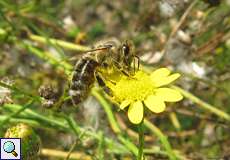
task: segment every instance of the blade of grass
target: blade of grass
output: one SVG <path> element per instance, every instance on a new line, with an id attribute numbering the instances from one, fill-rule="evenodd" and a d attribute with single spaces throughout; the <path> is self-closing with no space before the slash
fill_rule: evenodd
<path id="1" fill-rule="evenodd" d="M 49 41 L 48 39 L 41 36 L 31 34 L 30 36 L 29 34 L 29 38 L 34 41 L 42 43 L 45 43 L 46 44 L 48 40 L 50 43 L 51 43 L 55 45 L 57 45 L 67 49 L 78 51 L 86 51 L 90 49 L 90 47 L 88 47 L 72 43 L 61 40 L 53 39 L 55 38 L 50 38 Z"/>
<path id="2" fill-rule="evenodd" d="M 80 135 L 84 134 L 87 136 L 94 138 L 99 141 L 100 137 L 99 133 L 95 132 L 96 131 L 91 131 L 79 126 L 73 119 L 71 119 L 71 123 L 72 127 L 68 126 L 68 122 L 67 122 L 65 117 L 56 115 L 55 117 L 51 116 L 43 115 L 42 114 L 27 108 L 19 115 L 23 115 L 23 118 L 17 118 L 19 117 L 11 118 L 9 122 L 22 122 L 30 124 L 31 123 L 33 124 L 34 121 L 40 124 L 35 126 L 41 127 L 44 126 L 49 127 L 67 132 L 74 133 Z M 122 145 L 107 137 L 104 138 L 107 147 L 111 153 L 128 154 L 130 153 L 128 149 Z M 23 106 L 16 104 L 6 104 L 1 108 L 8 109 L 9 109 L 13 111 L 18 109 L 23 108 Z M 122 138 L 121 142 L 127 142 L 126 138 Z M 2 117 L 1 115 L 0 118 L 0 122 L 4 118 L 6 118 L 6 116 Z M 126 145 L 130 145 L 128 142 Z M 115 147 L 116 149 L 113 148 Z"/>
<path id="3" fill-rule="evenodd" d="M 167 153 L 167 156 L 168 154 L 170 160 L 175 160 L 177 159 L 175 153 L 174 153 L 168 140 L 167 141 L 167 137 L 162 133 L 160 129 L 155 126 L 155 125 L 148 121 L 149 120 L 144 119 L 144 125 L 149 129 L 150 129 L 151 132 L 157 136 L 160 140 Z"/>
<path id="4" fill-rule="evenodd" d="M 18 110 L 15 111 L 17 112 L 14 112 L 8 115 L 4 120 L 0 122 L 0 126 L 2 126 L 6 123 L 10 121 L 10 119 L 19 114 L 29 107 L 30 107 L 33 102 L 33 101 L 30 100 L 28 103 L 29 104 L 27 104 L 23 107 Z"/>
<path id="5" fill-rule="evenodd" d="M 100 94 L 94 87 L 92 90 L 92 95 L 99 101 L 106 113 L 111 127 L 113 131 L 117 134 L 121 133 L 121 131 L 118 124 L 117 125 L 117 121 L 116 121 L 112 111 L 111 108 L 110 104 L 106 101 L 104 97 L 100 95 Z"/>
<path id="6" fill-rule="evenodd" d="M 226 119 L 224 120 L 230 121 L 230 115 L 226 113 L 225 112 L 220 110 L 216 107 L 209 104 L 200 99 L 187 91 L 181 88 L 176 86 L 172 86 L 172 88 L 177 90 L 185 97 L 189 99 L 193 102 L 197 104 L 202 108 L 216 115 L 221 118 Z"/>
<path id="7" fill-rule="evenodd" d="M 24 118 L 13 118 L 11 117 L 8 122 L 11 123 L 25 123 L 35 127 L 39 127 L 42 125 L 40 123 L 35 120 L 28 119 Z M 0 115 L 0 122 L 6 121 L 4 120 L 10 115 Z"/>
<path id="8" fill-rule="evenodd" d="M 65 70 L 63 71 L 68 75 L 72 74 L 71 73 L 71 71 L 73 67 L 68 63 L 64 61 L 59 60 L 58 61 L 56 57 L 52 56 L 53 55 L 48 52 L 45 52 L 40 50 L 35 47 L 31 46 L 33 45 L 27 44 L 25 43 L 24 45 L 26 49 L 27 49 L 32 53 L 42 59 L 46 61 L 52 65 L 58 68 L 59 70 L 61 66 L 61 68 Z"/>
<path id="9" fill-rule="evenodd" d="M 138 155 L 138 148 L 131 142 L 127 139 L 123 137 L 123 134 L 122 136 L 120 128 L 111 109 L 111 105 L 108 102 L 99 92 L 99 91 L 94 88 L 92 90 L 92 94 L 99 102 L 102 106 L 105 111 L 109 121 L 110 125 L 112 129 L 118 136 L 118 138 L 123 144 L 124 145 L 136 156 Z"/>
<path id="10" fill-rule="evenodd" d="M 179 121 L 175 112 L 171 112 L 169 115 L 169 117 L 171 121 L 171 122 L 177 131 L 180 131 L 181 129 L 181 125 Z"/>
<path id="11" fill-rule="evenodd" d="M 31 117 L 31 119 L 37 119 L 46 123 L 50 124 L 51 126 L 60 127 L 64 129 L 68 129 L 68 127 L 67 127 L 65 122 L 63 122 L 64 120 L 61 121 L 56 119 L 55 120 L 51 118 L 38 113 L 30 109 L 26 108 L 23 113 L 25 113 L 29 116 L 27 117 Z M 5 108 L 7 108 L 11 110 L 14 110 L 18 108 L 23 108 L 23 106 L 15 104 L 6 104 L 2 106 Z"/>

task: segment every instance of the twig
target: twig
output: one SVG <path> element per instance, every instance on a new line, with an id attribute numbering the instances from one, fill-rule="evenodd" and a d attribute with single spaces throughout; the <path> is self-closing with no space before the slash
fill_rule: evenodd
<path id="1" fill-rule="evenodd" d="M 59 158 L 65 158 L 68 154 L 68 152 L 66 152 L 58 150 L 51 149 L 45 148 L 44 147 L 41 151 L 41 155 L 44 156 L 54 157 Z M 71 159 L 74 159 L 79 160 L 77 159 L 86 160 L 92 160 L 92 158 L 91 157 L 86 155 L 82 153 L 79 153 L 73 152 L 70 156 Z"/>
<path id="2" fill-rule="evenodd" d="M 209 53 L 215 49 L 223 40 L 223 38 L 226 33 L 222 32 L 218 32 L 220 33 L 216 33 L 213 37 L 210 38 L 208 42 L 207 42 L 201 46 L 195 51 L 198 56 L 200 56 L 206 53 Z"/>
<path id="3" fill-rule="evenodd" d="M 186 19 L 190 12 L 199 0 L 194 0 L 189 6 L 181 17 L 177 24 L 174 26 L 164 46 L 164 47 L 161 52 L 162 54 L 163 55 L 164 55 L 166 51 L 166 47 L 168 43 L 171 39 L 177 32 Z"/>
<path id="4" fill-rule="evenodd" d="M 179 21 L 172 30 L 172 31 L 168 39 L 169 40 L 174 36 L 179 29 L 186 19 L 190 12 L 199 0 L 196 0 L 192 2 L 181 17 Z"/>

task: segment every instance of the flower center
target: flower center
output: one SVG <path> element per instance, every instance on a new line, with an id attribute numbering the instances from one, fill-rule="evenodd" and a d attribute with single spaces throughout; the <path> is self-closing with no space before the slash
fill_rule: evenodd
<path id="1" fill-rule="evenodd" d="M 149 95 L 153 94 L 155 88 L 148 74 L 141 71 L 137 71 L 133 77 L 122 76 L 122 77 L 119 82 L 115 83 L 117 84 L 112 87 L 111 85 L 111 89 L 113 93 L 114 97 L 116 101 L 121 102 L 124 100 L 128 100 L 132 102 L 139 100 L 142 101 Z"/>

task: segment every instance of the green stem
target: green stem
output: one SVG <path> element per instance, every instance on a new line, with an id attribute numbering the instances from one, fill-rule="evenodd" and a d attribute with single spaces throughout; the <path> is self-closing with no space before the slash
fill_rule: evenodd
<path id="1" fill-rule="evenodd" d="M 109 122 L 114 132 L 119 134 L 121 131 L 118 124 L 117 125 L 117 121 L 116 121 L 112 111 L 111 108 L 110 104 L 106 101 L 104 97 L 100 95 L 100 94 L 94 87 L 92 90 L 92 94 L 101 104 L 106 113 L 109 120 Z"/>
<path id="2" fill-rule="evenodd" d="M 118 124 L 115 118 L 111 109 L 111 106 L 105 98 L 101 95 L 97 89 L 93 88 L 92 91 L 92 95 L 98 100 L 105 111 L 107 116 L 112 129 L 113 129 L 113 130 L 118 136 L 118 138 L 127 149 L 129 149 L 136 157 L 138 154 L 138 150 L 136 146 L 131 142 L 128 139 L 124 138 L 122 134 L 121 133 L 121 129 L 120 129 Z"/>
<path id="3" fill-rule="evenodd" d="M 138 155 L 138 149 L 131 141 L 124 137 L 120 134 L 119 136 L 118 134 L 118 138 L 121 143 L 130 151 L 136 156 Z"/>
<path id="4" fill-rule="evenodd" d="M 200 106 L 202 108 L 211 112 L 215 114 L 221 118 L 226 119 L 224 120 L 230 121 L 230 115 L 218 109 L 217 108 L 217 107 L 211 105 L 205 102 L 192 94 L 185 90 L 181 88 L 176 86 L 172 86 L 172 88 L 177 90 L 185 97 L 189 99 Z"/>
<path id="5" fill-rule="evenodd" d="M 10 118 L 8 122 L 11 123 L 25 123 L 30 125 L 34 127 L 39 127 L 42 125 L 40 123 L 35 120 L 28 119 L 22 118 Z M 0 123 L 4 122 L 7 117 L 8 119 L 8 115 L 0 115 Z"/>
<path id="6" fill-rule="evenodd" d="M 104 153 L 105 149 L 104 140 L 104 135 L 102 131 L 99 132 L 100 138 L 100 139 L 98 143 L 99 143 L 98 146 L 98 159 L 100 160 L 104 160 Z"/>
<path id="7" fill-rule="evenodd" d="M 166 136 L 162 133 L 160 129 L 155 126 L 155 125 L 148 121 L 149 120 L 144 119 L 144 123 L 146 127 L 150 129 L 150 131 L 156 135 L 160 140 L 167 153 L 167 156 L 168 154 L 170 160 L 175 160 L 177 159 L 175 154 L 172 149 L 170 143 L 168 141 Z"/>
<path id="8" fill-rule="evenodd" d="M 24 45 L 26 49 L 27 49 L 33 54 L 46 61 L 59 69 L 64 69 L 64 72 L 68 75 L 72 74 L 71 73 L 71 71 L 73 67 L 68 63 L 64 61 L 59 60 L 50 53 L 49 52 L 45 52 L 40 50 L 35 47 L 32 46 L 25 43 Z"/>
<path id="9" fill-rule="evenodd" d="M 65 119 L 66 117 L 67 123 L 68 123 L 70 128 L 72 129 L 76 136 L 79 136 L 81 133 L 81 131 L 79 127 L 75 121 L 74 120 L 72 116 L 73 115 L 68 116 L 64 115 Z"/>
<path id="10" fill-rule="evenodd" d="M 68 129 L 68 125 L 67 127 L 66 125 L 63 121 L 51 119 L 51 117 L 45 116 L 43 116 L 43 115 L 36 112 L 30 109 L 27 108 L 24 110 L 25 111 L 20 113 L 26 113 L 24 114 L 28 115 L 28 117 L 37 119 L 51 125 L 56 127 L 60 127 L 64 129 Z M 2 107 L 4 108 L 12 110 L 16 108 L 17 109 L 18 107 L 18 109 L 22 108 L 22 106 L 15 104 L 6 104 Z"/>
<path id="11" fill-rule="evenodd" d="M 138 152 L 138 156 L 137 160 L 143 160 L 144 158 L 144 154 L 143 150 L 144 146 L 144 133 L 143 124 L 143 120 L 139 125 L 138 123 L 138 127 L 139 139 L 139 145 Z"/>
<path id="12" fill-rule="evenodd" d="M 14 112 L 8 115 L 4 120 L 0 122 L 0 126 L 2 126 L 6 123 L 10 121 L 10 119 L 14 117 L 15 116 L 16 116 L 22 112 L 29 107 L 30 107 L 33 102 L 33 100 L 30 100 L 32 101 L 28 101 L 30 102 L 24 106 L 18 110 L 17 110 Z"/>
<path id="13" fill-rule="evenodd" d="M 45 128 L 45 126 L 71 133 L 74 133 L 78 135 L 85 134 L 90 137 L 94 138 L 98 141 L 100 139 L 100 135 L 96 132 L 88 130 L 82 127 L 78 126 L 74 120 L 70 117 L 68 122 L 66 121 L 66 117 L 60 116 L 55 116 L 57 117 L 51 116 L 43 115 L 32 110 L 27 108 L 17 116 L 23 117 L 21 118 L 17 117 L 11 118 L 9 122 L 16 123 L 17 123 L 21 122 L 29 124 L 36 127 L 41 127 Z M 133 144 L 123 137 L 122 138 L 118 136 L 118 139 L 124 144 L 122 145 L 110 138 L 106 137 L 105 138 L 105 142 L 108 149 L 111 153 L 115 153 L 124 154 L 130 153 L 130 151 L 134 151 L 135 149 L 137 150 Z M 23 106 L 15 104 L 6 104 L 1 108 L 15 111 L 13 110 L 18 110 L 23 107 Z M 4 121 L 7 117 L 7 116 L 0 115 L 0 122 Z M 70 126 L 67 126 L 69 122 Z M 115 149 L 111 149 L 115 147 L 117 148 Z M 130 149 L 128 151 L 127 147 L 128 148 Z"/>
<path id="14" fill-rule="evenodd" d="M 90 49 L 89 47 L 84 46 L 68 42 L 61 40 L 54 39 L 52 38 L 48 38 L 50 39 L 40 36 L 31 34 L 30 36 L 29 34 L 29 38 L 34 41 L 41 42 L 39 43 L 44 43 L 46 44 L 48 42 L 53 44 L 56 45 L 60 46 L 67 49 L 78 51 L 86 51 Z"/>

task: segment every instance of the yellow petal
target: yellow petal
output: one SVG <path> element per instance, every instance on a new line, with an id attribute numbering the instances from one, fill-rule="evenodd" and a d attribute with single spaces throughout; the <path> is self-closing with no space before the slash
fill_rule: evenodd
<path id="1" fill-rule="evenodd" d="M 124 100 L 120 105 L 120 107 L 122 110 L 126 107 L 130 105 L 128 104 L 132 103 L 128 100 Z"/>
<path id="2" fill-rule="evenodd" d="M 165 77 L 169 75 L 170 74 L 170 70 L 166 68 L 161 68 L 159 69 L 158 69 L 151 73 L 151 78 L 153 78 L 157 77 L 157 78 L 161 77 Z"/>
<path id="3" fill-rule="evenodd" d="M 179 91 L 169 88 L 160 88 L 156 90 L 156 96 L 160 97 L 162 99 L 167 102 L 175 102 L 179 101 L 183 99 L 183 97 L 180 93 Z"/>
<path id="4" fill-rule="evenodd" d="M 135 124 L 139 124 L 142 120 L 143 118 L 143 114 L 144 110 L 143 105 L 141 101 L 137 101 L 133 103 L 132 103 L 129 108 L 128 111 L 128 117 L 131 122 Z"/>
<path id="5" fill-rule="evenodd" d="M 180 74 L 178 73 L 174 73 L 176 74 L 173 74 L 167 77 L 167 84 L 168 84 L 174 81 L 180 77 Z"/>
<path id="6" fill-rule="evenodd" d="M 160 97 L 153 95 L 149 95 L 151 96 L 148 96 L 146 100 L 144 102 L 145 104 L 152 112 L 159 113 L 164 111 L 166 107 L 164 102 Z"/>
<path id="7" fill-rule="evenodd" d="M 167 85 L 174 81 L 180 77 L 180 74 L 178 73 L 176 73 L 169 76 L 165 77 L 153 77 L 152 80 L 154 84 L 155 87 L 159 87 L 162 86 Z"/>

